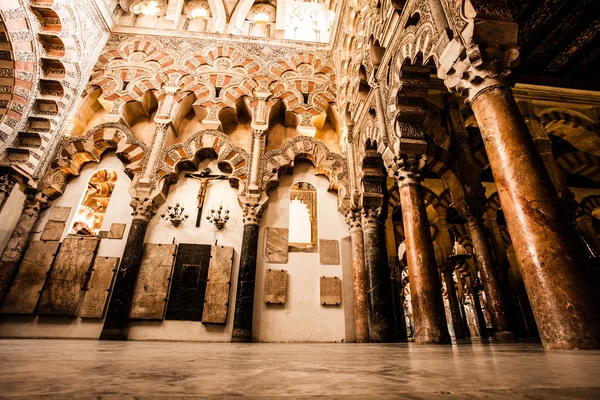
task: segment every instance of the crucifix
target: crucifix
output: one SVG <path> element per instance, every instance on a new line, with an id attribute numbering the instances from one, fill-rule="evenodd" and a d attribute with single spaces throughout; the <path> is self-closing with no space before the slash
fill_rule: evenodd
<path id="1" fill-rule="evenodd" d="M 212 174 L 212 170 L 208 167 L 203 170 L 197 173 L 186 173 L 184 177 L 189 178 L 196 179 L 200 181 L 200 188 L 197 196 L 198 204 L 197 206 L 198 210 L 197 212 L 196 227 L 199 227 L 200 223 L 202 210 L 205 197 L 209 181 L 214 180 L 218 180 L 227 179 L 227 175 L 216 175 Z"/>

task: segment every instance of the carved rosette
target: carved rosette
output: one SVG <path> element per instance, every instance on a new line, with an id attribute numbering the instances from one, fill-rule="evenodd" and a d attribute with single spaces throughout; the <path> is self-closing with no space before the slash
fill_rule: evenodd
<path id="1" fill-rule="evenodd" d="M 350 209 L 346 214 L 346 222 L 351 232 L 357 231 L 358 230 L 362 230 L 361 211 L 356 209 Z"/>
<path id="2" fill-rule="evenodd" d="M 130 203 L 130 205 L 133 209 L 132 215 L 133 219 L 137 219 L 149 222 L 151 218 L 155 215 L 157 207 L 152 199 L 145 197 L 147 198 L 133 198 Z"/>
<path id="3" fill-rule="evenodd" d="M 379 229 L 381 222 L 382 207 L 363 207 L 361 211 L 361 218 L 362 216 L 361 222 L 364 230 L 375 229 Z"/>
<path id="4" fill-rule="evenodd" d="M 394 178 L 397 182 L 399 188 L 409 185 L 420 185 L 422 178 L 420 173 L 427 161 L 427 156 L 423 154 L 415 155 L 412 154 L 408 155 L 401 155 L 400 157 L 396 157 L 388 164 L 387 169 L 390 177 Z"/>
<path id="5" fill-rule="evenodd" d="M 252 224 L 259 225 L 262 214 L 263 209 L 261 204 L 251 204 L 247 203 L 242 206 L 243 220 L 243 224 L 246 225 Z"/>

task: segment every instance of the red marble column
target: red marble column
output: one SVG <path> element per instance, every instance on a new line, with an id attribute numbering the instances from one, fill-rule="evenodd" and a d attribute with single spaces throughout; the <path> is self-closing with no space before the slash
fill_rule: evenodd
<path id="1" fill-rule="evenodd" d="M 598 312 L 592 298 L 592 292 L 577 266 L 585 263 L 583 251 L 562 210 L 556 192 L 529 133 L 510 90 L 498 81 L 495 85 L 489 85 L 470 96 L 472 108 L 478 122 L 497 187 L 506 220 L 544 347 L 548 349 L 600 349 L 600 324 Z"/>
<path id="2" fill-rule="evenodd" d="M 441 289 L 441 284 L 436 264 L 435 255 L 423 194 L 419 172 L 425 162 L 422 156 L 404 156 L 393 168 L 394 175 L 398 182 L 406 242 L 406 256 L 408 265 L 415 329 L 415 342 L 419 344 L 439 344 L 450 343 L 450 337 L 447 327 Z"/>
<path id="3" fill-rule="evenodd" d="M 347 214 L 346 221 L 350 229 L 351 234 L 352 254 L 352 269 L 354 297 L 355 339 L 357 343 L 369 343 L 368 310 L 368 304 L 365 284 L 366 280 L 364 250 L 364 236 L 361 221 L 361 214 L 359 210 L 350 210 Z"/>

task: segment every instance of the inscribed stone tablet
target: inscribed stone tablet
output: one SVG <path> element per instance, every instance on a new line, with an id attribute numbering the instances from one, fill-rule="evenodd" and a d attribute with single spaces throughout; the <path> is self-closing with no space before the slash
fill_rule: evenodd
<path id="1" fill-rule="evenodd" d="M 7 314 L 33 314 L 49 270 L 59 247 L 60 243 L 55 241 L 46 242 L 38 241 L 34 241 L 29 246 L 20 265 L 18 272 L 5 300 L 0 313 Z"/>
<path id="2" fill-rule="evenodd" d="M 103 239 L 107 238 L 108 237 L 108 233 L 110 232 L 107 231 L 99 231 L 97 235 L 98 238 Z"/>
<path id="3" fill-rule="evenodd" d="M 287 263 L 288 259 L 288 228 L 266 228 L 265 251 L 265 258 L 268 263 Z"/>
<path id="4" fill-rule="evenodd" d="M 47 281 L 44 287 L 37 310 L 38 315 L 76 316 L 81 296 L 81 292 L 86 282 L 100 240 L 95 237 L 84 237 L 74 238 L 68 237 L 63 241 Z"/>
<path id="5" fill-rule="evenodd" d="M 107 300 L 113 283 L 113 279 L 119 262 L 119 257 L 97 257 L 95 260 L 89 282 L 88 281 L 87 289 L 79 316 L 83 318 L 103 318 L 105 312 Z"/>
<path id="6" fill-rule="evenodd" d="M 212 246 L 210 263 L 202 321 L 203 323 L 222 324 L 226 324 L 227 313 L 229 302 L 229 298 L 231 275 L 234 251 L 233 247 Z"/>
<path id="7" fill-rule="evenodd" d="M 283 270 L 273 270 L 269 269 L 266 273 L 265 281 L 264 302 L 268 304 L 285 304 L 287 296 L 287 271 Z"/>
<path id="8" fill-rule="evenodd" d="M 49 221 L 45 226 L 40 239 L 43 241 L 59 241 L 65 228 L 66 224 L 65 222 L 61 222 Z"/>
<path id="9" fill-rule="evenodd" d="M 51 221 L 61 222 L 65 222 L 67 221 L 70 214 L 72 208 L 70 207 L 53 207 L 51 215 L 49 219 Z"/>
<path id="10" fill-rule="evenodd" d="M 327 240 L 321 239 L 319 242 L 319 246 L 320 264 L 325 265 L 335 265 L 339 264 L 339 244 L 337 240 Z"/>
<path id="11" fill-rule="evenodd" d="M 162 320 L 165 310 L 166 300 L 173 262 L 176 249 L 176 245 L 172 244 L 152 244 L 146 243 L 144 246 L 144 252 L 140 267 L 140 271 L 136 283 L 134 291 L 130 318 L 141 319 Z"/>
<path id="12" fill-rule="evenodd" d="M 115 223 L 111 224 L 110 230 L 108 234 L 108 238 L 111 239 L 122 239 L 126 228 L 126 224 L 120 223 Z"/>
<path id="13" fill-rule="evenodd" d="M 320 277 L 320 303 L 323 305 L 340 305 L 341 301 L 341 280 L 336 277 Z"/>
<path id="14" fill-rule="evenodd" d="M 167 308 L 166 315 L 166 320 L 182 320 L 201 321 L 205 302 L 205 297 L 209 267 L 211 260 L 211 246 L 202 244 L 189 244 L 183 243 L 178 245 L 177 253 Z"/>

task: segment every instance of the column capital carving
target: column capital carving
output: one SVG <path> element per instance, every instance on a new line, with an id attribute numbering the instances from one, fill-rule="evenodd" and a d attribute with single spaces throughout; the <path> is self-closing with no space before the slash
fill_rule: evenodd
<path id="1" fill-rule="evenodd" d="M 265 135 L 265 129 L 263 129 L 253 128 L 252 133 L 254 138 L 257 138 L 262 139 Z"/>
<path id="2" fill-rule="evenodd" d="M 245 225 L 251 225 L 249 224 L 259 225 L 262 215 L 263 208 L 262 204 L 256 204 L 247 203 L 243 204 L 242 203 L 243 223 Z"/>
<path id="3" fill-rule="evenodd" d="M 0 194 L 3 193 L 9 194 L 16 182 L 14 178 L 11 175 L 5 174 L 4 175 L 0 175 Z"/>
<path id="4" fill-rule="evenodd" d="M 371 229 L 378 229 L 381 223 L 382 207 L 363 207 L 361 210 L 361 223 L 364 230 Z"/>
<path id="5" fill-rule="evenodd" d="M 358 230 L 362 230 L 361 210 L 355 209 L 351 209 L 347 211 L 346 216 L 346 222 L 351 232 L 357 231 Z"/>
<path id="6" fill-rule="evenodd" d="M 43 192 L 37 192 L 36 194 L 31 196 L 27 196 L 27 197 L 24 203 L 24 207 L 23 214 L 32 216 L 37 215 L 42 211 L 48 208 L 51 204 L 51 202 Z"/>
<path id="7" fill-rule="evenodd" d="M 398 186 L 401 187 L 408 185 L 419 185 L 422 179 L 420 173 L 426 163 L 428 157 L 424 154 L 410 154 L 406 155 L 401 155 L 400 157 L 396 157 L 388 164 L 387 169 L 390 177 L 394 178 L 398 182 Z"/>
<path id="8" fill-rule="evenodd" d="M 133 209 L 132 215 L 133 219 L 137 219 L 149 222 L 151 218 L 155 215 L 156 211 L 156 206 L 153 199 L 147 197 L 141 198 L 136 197 L 131 200 L 130 205 Z"/>

